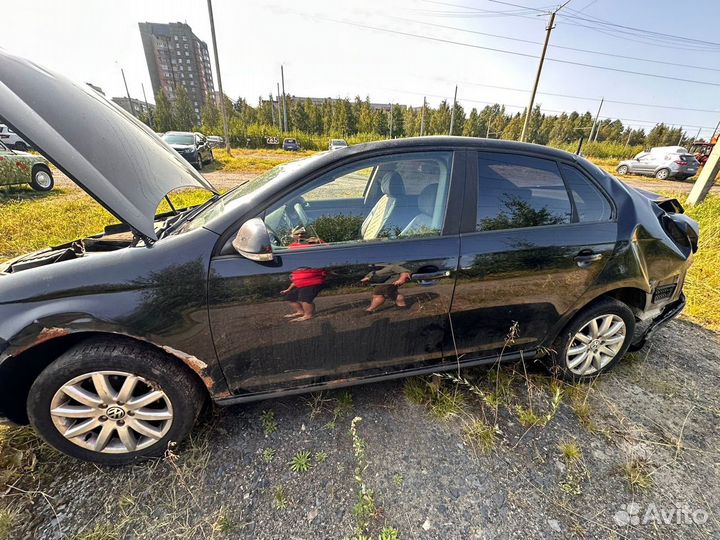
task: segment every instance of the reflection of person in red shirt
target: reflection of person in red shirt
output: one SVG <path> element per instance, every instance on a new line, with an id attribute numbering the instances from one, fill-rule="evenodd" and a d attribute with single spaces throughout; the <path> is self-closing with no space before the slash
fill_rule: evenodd
<path id="1" fill-rule="evenodd" d="M 301 268 L 291 272 L 291 285 L 280 293 L 286 297 L 294 312 L 284 316 L 293 322 L 312 319 L 315 312 L 314 299 L 324 287 L 327 273 L 324 269 Z M 304 227 L 295 227 L 292 232 L 293 241 L 287 248 L 292 249 L 300 249 L 315 245 L 324 243 L 321 239 L 314 237 L 308 237 Z"/>

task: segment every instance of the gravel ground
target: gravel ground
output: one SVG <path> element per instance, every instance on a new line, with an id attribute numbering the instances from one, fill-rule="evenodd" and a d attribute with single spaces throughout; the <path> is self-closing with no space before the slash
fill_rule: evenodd
<path id="1" fill-rule="evenodd" d="M 3 497 L 17 513 L 12 538 L 293 538 L 308 539 L 353 537 L 359 518 L 353 511 L 359 492 L 350 426 L 355 416 L 365 455 L 360 475 L 376 506 L 368 527 L 369 538 L 377 538 L 384 526 L 396 528 L 402 538 L 718 538 L 720 532 L 719 436 L 716 427 L 720 413 L 720 346 L 717 335 L 685 321 L 675 321 L 657 333 L 652 343 L 590 386 L 564 386 L 550 419 L 529 427 L 521 424 L 520 408 L 532 403 L 540 416 L 552 410 L 550 380 L 534 367 L 526 379 L 521 364 L 496 370 L 469 370 L 466 375 L 488 389 L 501 384 L 507 393 L 498 412 L 496 442 L 485 452 L 470 443 L 463 431 L 472 418 L 480 418 L 488 409 L 469 392 L 443 381 L 440 387 L 462 405 L 444 420 L 438 417 L 439 410 L 407 399 L 409 382 L 400 381 L 213 410 L 175 454 L 158 461 L 114 469 L 76 462 L 40 447 L 37 467 Z M 311 452 L 311 466 L 308 472 L 291 472 L 288 462 L 299 451 Z M 660 512 L 670 513 L 677 507 L 688 509 L 688 524 L 677 510 L 663 524 Z M 637 474 L 636 481 L 648 487 L 633 486 L 624 470 L 627 465 Z M 439 381 L 415 379 L 428 389 Z M 573 442 L 579 454 L 562 453 Z"/>

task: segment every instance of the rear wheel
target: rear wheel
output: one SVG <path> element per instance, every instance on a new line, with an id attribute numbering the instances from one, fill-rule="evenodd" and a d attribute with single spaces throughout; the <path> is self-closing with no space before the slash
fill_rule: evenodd
<path id="1" fill-rule="evenodd" d="M 610 369 L 619 361 L 626 352 L 633 338 L 635 323 L 634 315 L 628 306 L 612 298 L 606 298 L 584 309 L 576 315 L 556 340 L 553 346 L 553 367 L 563 379 L 574 381 L 589 380 Z"/>
<path id="2" fill-rule="evenodd" d="M 621 175 L 627 175 L 629 171 L 629 169 L 627 165 L 622 165 L 618 167 L 617 172 Z"/>
<path id="3" fill-rule="evenodd" d="M 665 180 L 669 178 L 670 174 L 670 173 L 669 169 L 663 168 L 664 169 L 659 169 L 655 174 L 655 178 L 662 180 Z"/>
<path id="4" fill-rule="evenodd" d="M 32 177 L 30 185 L 34 190 L 43 192 L 46 191 L 50 191 L 54 186 L 54 181 L 50 169 L 44 165 L 35 165 L 32 170 Z"/>
<path id="5" fill-rule="evenodd" d="M 50 445 L 75 458 L 106 464 L 117 465 L 129 463 L 145 457 L 161 456 L 172 443 L 182 440 L 191 429 L 201 408 L 203 395 L 198 382 L 182 367 L 158 352 L 138 344 L 121 342 L 89 341 L 75 346 L 57 359 L 41 373 L 32 385 L 28 398 L 28 416 L 33 427 Z"/>

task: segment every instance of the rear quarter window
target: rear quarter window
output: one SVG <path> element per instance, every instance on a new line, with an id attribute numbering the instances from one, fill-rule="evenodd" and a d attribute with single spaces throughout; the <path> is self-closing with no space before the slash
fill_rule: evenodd
<path id="1" fill-rule="evenodd" d="M 561 163 L 560 167 L 569 191 L 572 195 L 579 222 L 597 222 L 608 221 L 612 219 L 612 208 L 608 200 L 586 175 L 575 167 Z"/>

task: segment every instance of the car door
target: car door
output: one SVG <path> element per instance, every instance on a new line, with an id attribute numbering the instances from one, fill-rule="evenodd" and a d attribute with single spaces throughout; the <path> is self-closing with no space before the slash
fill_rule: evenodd
<path id="1" fill-rule="evenodd" d="M 643 155 L 639 156 L 635 164 L 634 168 L 634 172 L 642 174 L 653 174 L 658 162 L 658 155 L 653 153 L 646 153 Z"/>
<path id="2" fill-rule="evenodd" d="M 27 159 L 11 150 L 0 142 L 0 185 L 10 185 L 29 182 L 31 179 L 31 164 L 27 163 Z"/>
<path id="3" fill-rule="evenodd" d="M 230 386 L 236 393 L 256 393 L 333 382 L 345 382 L 392 374 L 442 362 L 445 355 L 452 353 L 449 313 L 459 255 L 458 221 L 464 178 L 461 154 L 449 150 L 412 152 L 352 161 L 312 179 L 278 200 L 258 205 L 258 215 L 263 218 L 273 239 L 274 260 L 270 262 L 256 262 L 226 251 L 212 259 L 209 278 L 210 321 L 218 355 Z M 378 176 L 395 179 L 392 187 L 386 181 L 384 192 L 375 192 L 368 187 L 378 182 Z M 312 318 L 292 314 L 311 309 Z"/>
<path id="4" fill-rule="evenodd" d="M 461 236 L 461 257 L 451 315 L 459 355 L 471 358 L 524 349 L 531 349 L 541 343 L 563 314 L 573 307 L 595 281 L 615 247 L 617 228 L 611 202 L 591 178 L 575 165 L 523 154 L 482 152 L 468 159 L 468 178 L 464 214 L 471 213 L 474 230 L 465 229 Z"/>

